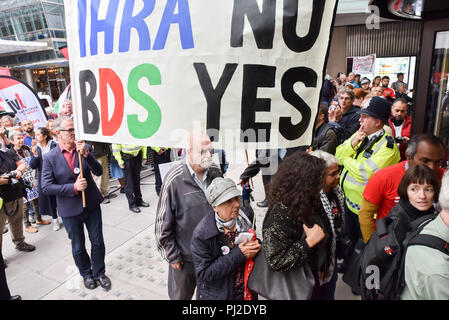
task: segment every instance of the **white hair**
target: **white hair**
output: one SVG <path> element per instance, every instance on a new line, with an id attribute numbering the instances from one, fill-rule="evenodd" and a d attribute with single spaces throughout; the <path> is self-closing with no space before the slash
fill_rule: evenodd
<path id="1" fill-rule="evenodd" d="M 314 156 L 323 160 L 326 162 L 326 166 L 329 167 L 333 164 L 337 164 L 338 166 L 338 159 L 333 155 L 329 153 L 322 150 L 315 150 L 311 152 L 310 155 Z"/>
<path id="2" fill-rule="evenodd" d="M 447 171 L 444 175 L 442 179 L 441 190 L 440 189 L 439 199 L 439 203 L 443 210 L 448 210 L 449 212 L 449 171 Z"/>
<path id="3" fill-rule="evenodd" d="M 22 138 L 24 134 L 23 133 L 19 131 L 13 130 L 14 131 L 10 131 L 8 135 L 9 139 L 9 140 L 13 141 L 16 136 L 22 136 Z"/>
<path id="4" fill-rule="evenodd" d="M 61 116 L 54 120 L 53 125 L 53 129 L 54 131 L 63 129 L 62 128 L 62 123 L 65 121 L 69 121 L 73 122 L 73 119 L 69 117 L 65 116 Z"/>

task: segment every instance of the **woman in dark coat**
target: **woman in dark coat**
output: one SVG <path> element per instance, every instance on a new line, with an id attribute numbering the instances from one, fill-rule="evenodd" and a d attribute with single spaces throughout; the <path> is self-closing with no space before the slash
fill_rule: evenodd
<path id="1" fill-rule="evenodd" d="M 42 215 L 51 215 L 53 219 L 53 230 L 58 231 L 60 228 L 60 224 L 57 218 L 56 205 L 56 200 L 55 196 L 51 196 L 43 194 L 41 188 L 41 180 L 43 157 L 47 152 L 56 147 L 57 147 L 57 143 L 51 140 L 51 134 L 47 128 L 42 127 L 36 130 L 35 137 L 37 141 L 37 145 L 32 147 L 32 152 L 30 164 L 30 168 L 36 169 L 38 178 L 39 206 L 39 210 Z"/>
<path id="2" fill-rule="evenodd" d="M 213 209 L 203 218 L 194 230 L 191 243 L 191 249 L 197 283 L 197 300 L 244 300 L 244 270 L 246 259 L 254 257 L 259 252 L 261 247 L 258 240 L 240 242 L 236 240 L 241 232 L 247 232 L 251 229 L 253 216 L 246 208 L 240 208 L 239 197 L 240 193 L 236 187 L 235 182 L 228 178 L 214 178 L 206 192 L 206 196 Z"/>
<path id="3" fill-rule="evenodd" d="M 320 199 L 320 191 L 325 177 L 326 165 L 323 160 L 303 152 L 296 152 L 282 162 L 270 185 L 269 203 L 271 204 L 266 214 L 263 224 L 263 248 L 268 265 L 275 271 L 287 271 L 296 266 L 308 264 L 317 279 L 320 275 L 329 275 L 332 258 L 331 246 L 332 240 L 332 229 Z"/>

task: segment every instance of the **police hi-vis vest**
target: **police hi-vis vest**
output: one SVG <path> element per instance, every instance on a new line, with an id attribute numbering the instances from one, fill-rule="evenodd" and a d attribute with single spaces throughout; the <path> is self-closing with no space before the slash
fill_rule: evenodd
<path id="1" fill-rule="evenodd" d="M 400 154 L 397 146 L 391 136 L 384 132 L 372 142 L 368 144 L 372 146 L 370 146 L 357 154 L 358 149 L 362 143 L 361 141 L 354 149 L 351 144 L 352 138 L 356 133 L 337 148 L 335 157 L 338 159 L 340 165 L 344 166 L 340 179 L 340 185 L 345 195 L 346 203 L 349 209 L 357 215 L 361 207 L 363 197 L 362 194 L 368 181 L 373 174 L 383 168 L 398 163 L 400 159 Z"/>
<path id="2" fill-rule="evenodd" d="M 124 162 L 121 155 L 121 151 L 123 153 L 130 154 L 135 157 L 142 149 L 142 153 L 143 159 L 146 159 L 147 147 L 145 146 L 141 146 L 122 144 L 112 144 L 112 149 L 114 158 L 116 159 L 119 165 L 125 164 L 124 163 Z"/>

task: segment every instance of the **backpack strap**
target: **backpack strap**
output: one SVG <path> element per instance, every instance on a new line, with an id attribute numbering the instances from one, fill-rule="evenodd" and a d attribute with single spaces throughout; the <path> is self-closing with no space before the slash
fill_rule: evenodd
<path id="1" fill-rule="evenodd" d="M 411 245 L 422 245 L 429 246 L 425 240 L 421 243 L 420 240 L 421 235 L 419 234 L 425 226 L 436 218 L 439 215 L 435 213 L 431 214 L 425 215 L 411 222 L 411 230 L 413 230 L 404 240 L 402 243 L 402 247 L 405 248 L 401 258 L 401 262 L 398 275 L 397 288 L 396 292 L 397 292 L 396 300 L 400 300 L 400 295 L 403 291 L 405 287 L 405 266 L 406 252 L 407 248 Z M 441 239 L 437 238 L 438 239 L 442 241 Z"/>
<path id="2" fill-rule="evenodd" d="M 408 246 L 417 245 L 421 245 L 429 247 L 438 250 L 443 253 L 447 255 L 449 255 L 449 247 L 448 242 L 447 242 L 440 238 L 432 235 L 424 234 L 419 234 L 412 238 L 408 244 Z"/>
<path id="3" fill-rule="evenodd" d="M 438 216 L 438 213 L 433 213 L 431 214 L 425 215 L 418 218 L 412 221 L 412 230 L 413 230 L 417 229 L 422 230 L 422 228 Z"/>

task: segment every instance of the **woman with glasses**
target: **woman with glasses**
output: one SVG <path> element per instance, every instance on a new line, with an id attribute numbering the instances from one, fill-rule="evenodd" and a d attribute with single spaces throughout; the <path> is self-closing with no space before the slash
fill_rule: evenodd
<path id="1" fill-rule="evenodd" d="M 338 277 L 336 259 L 340 258 L 345 235 L 343 235 L 344 219 L 344 209 L 343 195 L 339 186 L 340 172 L 337 158 L 330 154 L 321 150 L 315 150 L 309 154 L 326 161 L 326 168 L 324 180 L 320 192 L 320 196 L 322 207 L 327 216 L 332 233 L 331 250 L 331 256 L 329 268 L 327 272 L 319 272 L 312 295 L 312 300 L 334 300 L 334 296 Z"/>

